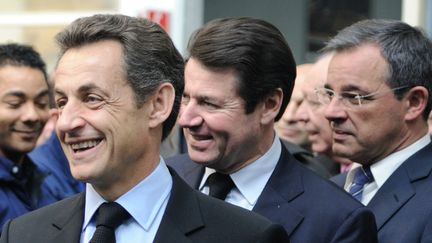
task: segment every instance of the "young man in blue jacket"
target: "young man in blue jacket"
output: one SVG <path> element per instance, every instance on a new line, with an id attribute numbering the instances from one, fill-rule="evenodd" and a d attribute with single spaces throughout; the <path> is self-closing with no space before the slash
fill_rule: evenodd
<path id="1" fill-rule="evenodd" d="M 0 226 L 8 220 L 53 202 L 57 201 L 47 189 L 45 182 L 46 175 L 39 170 L 27 155 L 35 146 L 38 138 L 48 117 L 49 91 L 45 64 L 39 55 L 32 47 L 17 44 L 0 45 Z"/>

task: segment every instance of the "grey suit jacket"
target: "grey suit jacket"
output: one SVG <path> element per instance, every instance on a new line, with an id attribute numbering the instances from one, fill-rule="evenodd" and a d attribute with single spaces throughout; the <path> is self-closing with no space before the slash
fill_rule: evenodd
<path id="1" fill-rule="evenodd" d="M 268 243 L 281 242 L 289 242 L 288 237 L 283 227 L 277 225 L 258 215 L 215 199 L 210 198 L 188 187 L 173 171 L 173 186 L 168 204 L 154 241 L 158 243 L 186 243 L 199 242 L 214 243 L 229 242 L 233 243 L 246 242 L 264 242 Z M 17 218 L 5 224 L 0 240 L 1 243 L 78 243 L 83 222 L 85 197 L 83 192 L 75 196 Z M 134 242 L 132 237 L 130 242 Z"/>
<path id="2" fill-rule="evenodd" d="M 377 192 L 367 206 L 373 212 L 375 216 L 378 229 L 378 239 L 380 243 L 405 243 L 412 242 L 421 243 L 432 242 L 432 210 L 432 143 L 431 143 L 406 160 L 387 180 Z M 335 177 L 331 179 L 340 186 L 343 187 L 346 179 L 346 173 Z"/>
<path id="3" fill-rule="evenodd" d="M 367 243 L 377 242 L 377 233 L 373 214 L 361 204 L 331 182 L 322 178 L 303 166 L 283 147 L 281 155 L 274 171 L 257 201 L 253 211 L 265 216 L 273 222 L 283 225 L 293 243 Z M 187 155 L 182 155 L 165 160 L 167 164 L 171 165 L 187 183 L 193 187 L 198 189 L 205 167 L 191 161 Z"/>

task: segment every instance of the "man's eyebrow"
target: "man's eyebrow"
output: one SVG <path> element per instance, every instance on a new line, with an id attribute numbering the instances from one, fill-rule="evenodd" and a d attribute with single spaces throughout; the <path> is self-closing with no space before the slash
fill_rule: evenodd
<path id="1" fill-rule="evenodd" d="M 64 96 L 64 92 L 56 88 L 54 88 L 54 93 L 55 95 L 59 95 Z"/>
<path id="2" fill-rule="evenodd" d="M 88 93 L 88 92 L 96 90 L 103 93 L 105 95 L 107 95 L 107 93 L 98 86 L 92 83 L 87 84 L 83 85 L 78 88 L 78 93 L 80 94 L 84 93 Z M 57 88 L 55 88 L 54 91 L 55 94 L 61 95 L 65 95 L 65 93 L 61 90 Z"/>
<path id="3" fill-rule="evenodd" d="M 36 98 L 40 98 L 45 96 L 49 96 L 49 91 L 50 90 L 46 89 L 42 91 L 36 96 Z"/>
<path id="4" fill-rule="evenodd" d="M 216 101 L 219 100 L 215 97 L 214 97 L 207 95 L 200 95 L 196 97 L 197 100 L 206 101 Z"/>
<path id="5" fill-rule="evenodd" d="M 347 86 L 343 86 L 342 89 L 344 91 L 363 91 L 363 89 L 356 85 L 345 85 Z"/>
<path id="6" fill-rule="evenodd" d="M 92 83 L 88 83 L 88 84 L 83 85 L 79 87 L 78 92 L 79 93 L 86 93 L 90 91 L 95 90 L 101 91 L 103 92 L 101 88 Z"/>
<path id="7" fill-rule="evenodd" d="M 332 89 L 331 85 L 326 83 L 325 85 L 324 83 L 324 88 L 328 89 Z"/>
<path id="8" fill-rule="evenodd" d="M 345 85 L 347 86 L 342 86 L 341 90 L 344 91 L 363 91 L 363 89 L 362 89 L 356 85 Z M 326 83 L 325 85 L 324 83 L 324 88 L 325 88 L 333 90 L 332 86 L 330 84 Z"/>
<path id="9" fill-rule="evenodd" d="M 13 96 L 21 98 L 25 98 L 26 96 L 26 94 L 24 92 L 20 91 L 11 91 L 6 93 L 5 93 L 4 97 L 11 96 Z"/>

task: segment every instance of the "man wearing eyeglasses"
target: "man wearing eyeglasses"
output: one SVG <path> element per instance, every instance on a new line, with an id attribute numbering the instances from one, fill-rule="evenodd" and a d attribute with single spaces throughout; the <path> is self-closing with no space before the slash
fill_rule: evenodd
<path id="1" fill-rule="evenodd" d="M 391 20 L 365 20 L 344 29 L 329 42 L 324 51 L 335 53 L 329 65 L 327 80 L 323 89 L 316 89 L 317 98 L 326 105 L 325 116 L 330 122 L 333 132 L 333 152 L 362 164 L 352 169 L 345 177 L 334 179 L 356 198 L 373 211 L 377 222 L 379 242 L 386 243 L 431 242 L 431 232 L 424 229 L 432 215 L 432 146 L 428 132 L 427 119 L 432 105 L 430 95 L 432 84 L 432 42 L 420 31 L 402 22 Z"/>

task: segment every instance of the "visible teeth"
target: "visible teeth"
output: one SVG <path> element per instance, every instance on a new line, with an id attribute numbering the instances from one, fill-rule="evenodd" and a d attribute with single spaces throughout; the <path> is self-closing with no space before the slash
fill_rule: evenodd
<path id="1" fill-rule="evenodd" d="M 91 148 L 97 145 L 98 143 L 98 141 L 97 140 L 94 140 L 90 141 L 86 141 L 78 143 L 72 144 L 71 145 L 72 149 L 76 150 L 81 149 L 86 149 Z"/>

